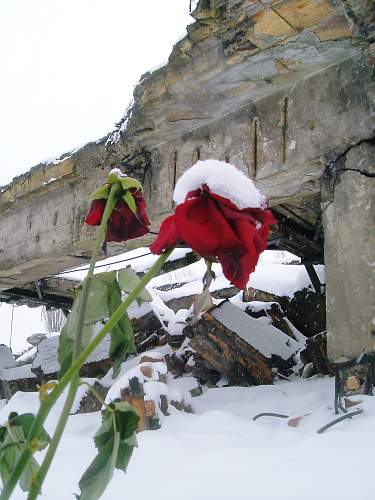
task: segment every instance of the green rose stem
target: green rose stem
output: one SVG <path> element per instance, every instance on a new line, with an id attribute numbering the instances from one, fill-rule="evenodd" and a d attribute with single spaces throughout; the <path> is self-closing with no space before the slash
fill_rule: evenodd
<path id="1" fill-rule="evenodd" d="M 24 449 L 3 490 L 0 496 L 0 500 L 5 500 L 9 499 L 26 466 L 32 455 L 33 451 L 33 444 L 38 438 L 44 423 L 51 409 L 69 383 L 79 376 L 79 371 L 82 366 L 88 357 L 117 323 L 121 318 L 131 304 L 148 283 L 158 272 L 169 257 L 173 250 L 173 248 L 162 253 L 147 273 L 140 281 L 136 287 L 132 290 L 124 301 L 115 311 L 103 328 L 89 344 L 75 359 L 72 364 L 46 399 L 42 401 L 40 407 L 27 438 Z M 101 245 L 98 234 L 98 239 L 97 251 L 98 253 Z M 38 480 L 38 486 L 35 495 L 40 490 L 41 484 Z M 44 477 L 48 469 L 50 464 L 47 465 Z M 99 231 L 102 232 L 102 226 Z"/>
<path id="2" fill-rule="evenodd" d="M 116 195 L 122 191 L 120 183 L 115 183 L 111 187 L 103 215 L 90 261 L 88 272 L 83 284 L 81 298 L 80 296 L 79 311 L 76 333 L 74 339 L 72 359 L 74 361 L 78 356 L 81 350 L 82 336 L 89 291 L 92 278 L 94 274 L 95 266 L 100 250 L 105 240 L 107 224 L 116 203 Z M 32 484 L 27 500 L 35 500 L 39 493 L 60 441 L 70 414 L 78 388 L 80 384 L 79 371 L 72 379 L 64 405 L 46 454 L 36 477 Z"/>

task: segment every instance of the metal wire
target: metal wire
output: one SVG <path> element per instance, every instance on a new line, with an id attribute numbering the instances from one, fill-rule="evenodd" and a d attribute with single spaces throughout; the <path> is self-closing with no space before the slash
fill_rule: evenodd
<path id="1" fill-rule="evenodd" d="M 10 332 L 9 347 L 11 348 L 12 343 L 13 329 L 14 316 L 14 312 L 15 304 L 13 304 L 12 307 L 11 324 Z"/>

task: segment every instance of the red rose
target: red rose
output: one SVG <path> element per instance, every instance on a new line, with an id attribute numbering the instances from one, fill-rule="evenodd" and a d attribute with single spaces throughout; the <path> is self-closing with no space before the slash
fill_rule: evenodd
<path id="1" fill-rule="evenodd" d="M 106 240 L 108 242 L 122 242 L 142 236 L 148 233 L 150 223 L 146 209 L 146 204 L 140 191 L 130 190 L 131 194 L 134 200 L 136 208 L 136 214 L 131 210 L 126 202 L 122 199 L 118 200 L 113 210 L 108 222 Z M 107 200 L 103 198 L 93 200 L 90 208 L 85 220 L 86 224 L 94 226 L 100 226 Z"/>
<path id="2" fill-rule="evenodd" d="M 277 222 L 270 211 L 259 208 L 248 208 L 240 209 L 230 200 L 214 193 L 205 185 L 187 194 L 185 201 L 177 206 L 174 214 L 166 219 L 162 224 L 157 238 L 151 246 L 152 253 L 159 254 L 164 250 L 172 248 L 179 242 L 183 242 L 189 246 L 197 253 L 209 261 L 217 260 L 221 263 L 225 277 L 234 285 L 241 289 L 245 289 L 251 272 L 255 269 L 260 253 L 267 248 L 269 225 Z"/>

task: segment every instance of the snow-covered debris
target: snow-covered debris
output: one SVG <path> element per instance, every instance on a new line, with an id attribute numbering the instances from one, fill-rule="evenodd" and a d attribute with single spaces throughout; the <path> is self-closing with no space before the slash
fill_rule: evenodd
<path id="1" fill-rule="evenodd" d="M 19 356 L 17 358 L 17 365 L 21 366 L 22 365 L 27 364 L 31 364 L 35 357 L 37 353 L 37 348 L 35 347 L 31 347 Z"/>
<path id="2" fill-rule="evenodd" d="M 273 251 L 264 251 L 261 257 L 265 254 L 264 259 L 260 261 L 256 267 L 255 271 L 251 274 L 248 286 L 255 289 L 265 291 L 281 297 L 287 297 L 292 298 L 296 292 L 305 289 L 313 289 L 311 281 L 304 266 L 300 265 L 287 265 L 280 263 L 279 259 L 272 257 Z M 197 262 L 178 270 L 158 276 L 150 281 L 150 286 L 154 289 L 156 294 L 166 302 L 179 297 L 185 297 L 201 293 L 203 289 L 202 278 L 207 269 L 203 259 Z M 210 286 L 210 292 L 233 287 L 224 276 L 220 264 L 213 264 L 212 268 L 216 276 Z M 315 265 L 315 269 L 322 284 L 325 282 L 324 271 L 324 265 Z M 182 286 L 172 287 L 168 290 L 164 290 L 164 285 L 170 285 L 181 282 Z M 286 261 L 290 260 L 287 256 Z"/>
<path id="3" fill-rule="evenodd" d="M 313 289 L 311 281 L 304 266 L 298 265 L 289 265 L 275 264 L 267 265 L 258 264 L 254 272 L 250 277 L 248 287 L 269 292 L 280 297 L 285 296 L 292 298 L 296 292 L 305 289 Z M 324 265 L 315 265 L 314 267 L 319 277 L 321 283 L 325 283 L 324 270 Z"/>
<path id="4" fill-rule="evenodd" d="M 265 205 L 265 197 L 260 193 L 251 180 L 235 167 L 227 163 L 212 159 L 199 161 L 186 171 L 178 180 L 174 191 L 173 198 L 177 205 L 184 202 L 188 193 L 206 184 L 212 192 L 216 194 L 231 200 L 238 208 L 242 209 L 250 207 L 255 208 L 263 208 Z"/>
<path id="5" fill-rule="evenodd" d="M 28 343 L 32 345 L 33 346 L 37 346 L 41 341 L 46 339 L 47 338 L 47 334 L 43 333 L 34 333 L 26 339 Z"/>
<path id="6" fill-rule="evenodd" d="M 173 352 L 169 345 L 164 345 L 166 346 L 159 347 L 155 350 L 151 350 L 141 354 L 135 356 L 131 355 L 122 364 L 118 375 L 114 380 L 113 378 L 112 367 L 107 373 L 107 374 L 100 379 L 100 383 L 103 387 L 110 388 L 124 376 L 128 372 L 139 364 L 142 357 L 146 355 L 154 358 L 158 356 L 161 361 L 163 361 L 166 354 Z"/>
<path id="7" fill-rule="evenodd" d="M 56 335 L 44 340 L 39 343 L 38 348 L 37 354 L 33 361 L 32 368 L 34 370 L 40 369 L 44 374 L 50 374 L 59 372 L 60 366 L 57 357 L 57 351 L 58 347 L 59 337 Z"/>
<path id="8" fill-rule="evenodd" d="M 226 327 L 235 333 L 267 358 L 276 355 L 286 360 L 298 351 L 299 347 L 298 343 L 280 330 L 269 324 L 264 324 L 264 322 L 251 317 L 229 301 L 227 301 L 211 311 L 211 315 Z"/>
<path id="9" fill-rule="evenodd" d="M 60 368 L 57 355 L 59 339 L 59 335 L 54 335 L 40 342 L 38 346 L 38 352 L 33 362 L 32 367 L 33 371 L 40 371 L 44 374 L 53 374 L 58 372 Z M 88 358 L 86 363 L 91 363 L 107 359 L 109 358 L 110 337 L 108 334 L 90 356 Z M 96 325 L 97 328 L 100 328 L 100 325 Z"/>
<path id="10" fill-rule="evenodd" d="M 127 401 L 137 409 L 140 419 L 138 426 L 138 431 L 159 428 L 165 416 L 175 409 L 187 411 L 191 411 L 191 396 L 201 394 L 201 388 L 198 382 L 193 377 L 189 377 L 189 382 L 184 384 L 179 381 L 174 380 L 168 371 L 163 352 L 149 351 L 138 357 L 139 364 L 134 365 L 133 359 L 131 363 L 124 363 L 124 365 L 133 366 L 127 371 L 122 371 L 122 375 L 115 381 L 109 390 L 105 400 L 106 404 L 118 399 Z"/>
<path id="11" fill-rule="evenodd" d="M 9 347 L 4 345 L 0 345 L 0 369 L 5 368 L 11 368 L 17 366 L 17 363 Z"/>
<path id="12" fill-rule="evenodd" d="M 17 363 L 12 353 L 12 352 L 8 346 L 1 344 L 0 347 L 0 369 L 5 368 L 12 368 L 17 365 Z"/>
<path id="13" fill-rule="evenodd" d="M 18 366 L 10 368 L 0 368 L 0 381 L 12 381 L 33 378 L 35 378 L 35 374 L 31 370 L 31 364 L 26 365 Z"/>
<path id="14" fill-rule="evenodd" d="M 120 269 L 126 266 L 129 266 L 137 273 L 147 272 L 152 266 L 158 258 L 158 256 L 151 253 L 147 247 L 140 247 L 138 248 L 100 261 L 100 266 L 94 271 L 97 273 L 108 271 L 112 271 Z M 65 278 L 81 281 L 84 279 L 87 273 L 87 266 L 83 265 L 61 275 Z M 191 248 L 176 248 L 169 257 L 167 262 L 181 259 L 191 252 Z"/>
<path id="15" fill-rule="evenodd" d="M 121 391 L 129 386 L 130 380 L 135 377 L 138 379 L 141 384 L 143 384 L 147 381 L 158 381 L 161 374 L 167 374 L 167 368 L 164 362 L 164 356 L 162 361 L 155 363 L 142 363 L 133 367 L 133 368 L 123 374 L 112 386 L 108 392 L 105 401 L 108 405 L 112 401 L 121 398 Z M 145 376 L 141 368 L 151 368 L 150 376 Z"/>
<path id="16" fill-rule="evenodd" d="M 28 392 L 18 391 L 11 397 L 5 407 L 0 409 L 0 426 L 7 420 L 10 413 L 15 411 L 19 413 L 34 413 L 34 415 L 38 412 L 40 401 L 39 392 L 35 390 Z M 57 420 L 60 417 L 63 405 L 66 398 L 68 388 L 66 388 L 54 406 L 47 420 L 47 427 L 51 430 L 55 428 Z M 76 413 L 79 409 L 81 401 L 87 393 L 89 389 L 89 385 L 93 385 L 96 379 L 88 378 L 83 378 L 82 381 L 86 383 L 80 385 L 77 391 L 72 408 L 71 413 L 72 414 Z"/>

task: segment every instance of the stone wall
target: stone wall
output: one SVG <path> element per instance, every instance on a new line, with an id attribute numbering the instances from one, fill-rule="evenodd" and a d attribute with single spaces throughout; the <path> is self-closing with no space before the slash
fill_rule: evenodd
<path id="1" fill-rule="evenodd" d="M 134 105 L 127 112 L 117 129 L 107 137 L 62 157 L 53 163 L 39 165 L 0 191 L 0 289 L 9 289 L 85 262 L 93 244 L 95 230 L 83 226 L 89 193 L 104 180 L 109 169 L 121 165 L 144 182 L 154 233 L 162 220 L 172 209 L 171 195 L 176 179 L 197 159 L 215 158 L 234 163 L 252 178 L 257 186 L 268 196 L 280 223 L 272 236 L 271 248 L 287 249 L 301 255 L 306 262 L 321 262 L 323 243 L 320 202 L 321 183 L 330 166 L 344 160 L 352 165 L 354 147 L 374 138 L 375 88 L 373 75 L 375 60 L 373 1 L 369 0 L 200 0 L 194 14 L 195 22 L 187 27 L 187 35 L 174 46 L 167 65 L 143 76 L 134 91 Z M 354 294 L 358 303 L 368 304 L 358 291 L 366 289 L 366 271 L 355 264 L 355 243 L 365 250 L 371 215 L 355 207 L 357 223 L 349 232 L 355 238 L 347 240 L 348 250 L 336 250 L 336 242 L 346 234 L 347 217 L 342 215 L 350 204 L 367 206 L 372 195 L 366 193 L 371 179 L 348 170 L 340 177 L 333 200 L 324 205 L 325 246 L 327 270 L 328 324 L 332 325 L 329 339 L 337 338 L 341 326 L 335 326 L 336 316 L 342 313 L 330 305 L 333 300 L 344 300 L 342 306 L 352 317 L 354 313 L 348 300 Z M 357 352 L 361 346 L 373 347 L 361 340 L 352 348 L 337 346 L 331 354 Z M 363 328 L 369 332 L 368 319 L 354 321 L 349 330 Z M 356 288 L 344 277 L 349 275 L 364 276 Z M 137 240 L 130 245 L 148 245 L 153 238 L 152 234 Z M 120 253 L 131 246 L 116 245 L 108 247 L 110 253 Z M 344 264 L 337 267 L 335 256 L 338 251 Z"/>

